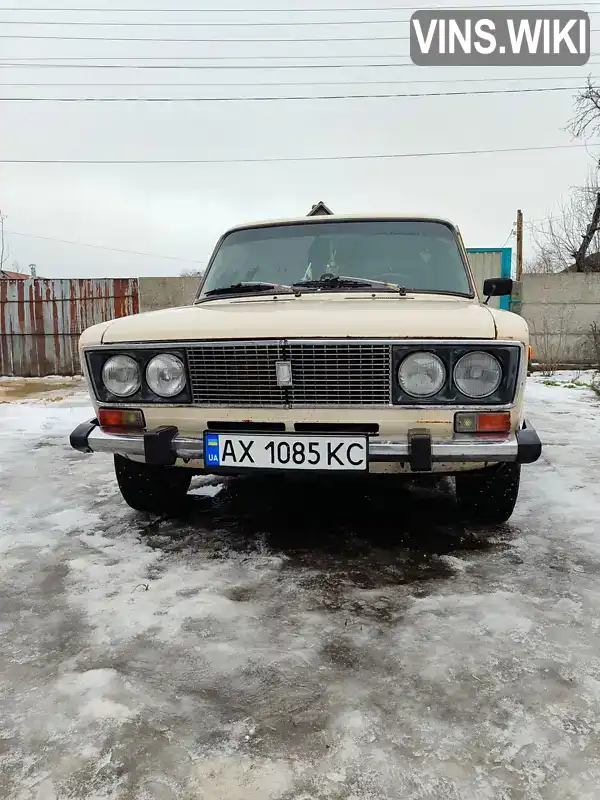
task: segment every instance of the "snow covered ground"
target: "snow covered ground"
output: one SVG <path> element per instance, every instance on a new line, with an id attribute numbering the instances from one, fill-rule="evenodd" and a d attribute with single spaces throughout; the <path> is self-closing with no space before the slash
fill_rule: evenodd
<path id="1" fill-rule="evenodd" d="M 115 487 L 110 457 L 81 455 L 68 448 L 68 432 L 92 413 L 80 388 L 0 404 L 0 792 L 3 800 L 380 800 L 590 800 L 599 796 L 600 776 L 600 403 L 582 378 L 561 374 L 529 379 L 528 414 L 545 441 L 543 460 L 525 469 L 520 501 L 510 524 L 492 533 L 465 529 L 454 518 L 452 497 L 445 491 L 400 489 L 392 482 L 328 488 L 308 483 L 274 486 L 267 481 L 197 482 L 186 520 L 176 523 L 135 514 L 124 505 Z"/>

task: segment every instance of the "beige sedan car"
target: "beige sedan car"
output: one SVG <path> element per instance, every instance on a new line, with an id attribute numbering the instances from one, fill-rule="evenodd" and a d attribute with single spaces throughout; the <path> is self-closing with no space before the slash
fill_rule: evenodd
<path id="1" fill-rule="evenodd" d="M 488 297 L 511 293 L 510 279 L 486 280 L 484 301 L 478 295 L 460 234 L 454 224 L 439 218 L 326 216 L 246 225 L 229 230 L 218 242 L 192 305 L 135 315 L 91 326 L 80 337 L 80 356 L 97 416 L 73 430 L 70 445 L 82 452 L 113 452 L 117 480 L 124 499 L 135 510 L 171 514 L 180 509 L 193 474 L 318 473 L 322 479 L 341 474 L 389 473 L 416 478 L 434 473 L 454 476 L 459 507 L 466 518 L 496 524 L 511 517 L 518 495 L 521 465 L 537 461 L 542 443 L 523 413 L 529 346 L 528 324 L 520 316 L 488 307 Z"/>

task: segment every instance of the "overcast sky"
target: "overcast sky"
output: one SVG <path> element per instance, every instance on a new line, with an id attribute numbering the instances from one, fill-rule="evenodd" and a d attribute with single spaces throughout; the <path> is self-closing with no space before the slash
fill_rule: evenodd
<path id="1" fill-rule="evenodd" d="M 5 215 L 10 258 L 4 268 L 25 270 L 34 262 L 41 277 L 170 275 L 205 263 L 219 235 L 229 226 L 246 221 L 306 214 L 314 202 L 323 200 L 338 213 L 384 212 L 439 214 L 458 223 L 468 247 L 498 247 L 507 243 L 517 208 L 523 208 L 526 221 L 548 215 L 572 185 L 584 181 L 591 155 L 582 148 L 512 153 L 346 161 L 164 165 L 0 164 L 0 208 Z M 429 92 L 580 85 L 586 76 L 600 71 L 593 63 L 580 68 L 440 68 L 412 66 L 408 56 L 408 41 L 373 38 L 408 36 L 409 0 L 347 0 L 282 0 L 271 13 L 252 10 L 274 8 L 273 0 L 227 0 L 228 11 L 207 11 L 219 7 L 217 0 L 0 0 L 0 75 L 2 97 L 224 97 Z M 516 94 L 258 102 L 102 103 L 0 102 L 0 161 L 48 159 L 243 159 L 385 154 L 566 145 L 574 142 L 564 128 L 572 110 L 573 91 Z M 27 39 L 26 35 L 193 39 L 323 38 L 323 42 L 132 42 Z M 84 68 L 77 64 L 122 63 L 161 64 L 157 57 L 170 57 L 162 64 L 203 66 L 199 69 L 144 69 Z M 34 237 L 47 237 L 183 259 L 179 261 L 58 243 Z M 326 21 L 357 20 L 373 24 L 260 26 L 256 23 Z M 333 68 L 276 69 L 276 65 L 336 64 Z M 188 26 L 193 22 L 255 23 L 250 26 Z M 154 13 L 116 13 L 116 8 L 163 9 Z M 41 67 L 7 66 L 21 59 L 40 63 Z M 48 9 L 35 11 L 1 10 L 9 5 Z M 43 83 L 84 84 L 77 87 L 42 87 Z M 592 34 L 592 53 L 600 49 L 599 34 Z M 334 42 L 339 37 L 365 37 L 364 41 Z M 291 12 L 318 7 L 343 11 Z M 70 67 L 49 67 L 51 58 Z M 122 87 L 91 85 L 103 83 L 133 85 Z M 116 27 L 101 22 L 135 23 Z M 222 61 L 190 60 L 212 56 Z M 186 86 L 213 83 L 233 86 Z M 90 25 L 63 24 L 85 20 Z M 55 11 L 66 7 L 88 10 Z"/>

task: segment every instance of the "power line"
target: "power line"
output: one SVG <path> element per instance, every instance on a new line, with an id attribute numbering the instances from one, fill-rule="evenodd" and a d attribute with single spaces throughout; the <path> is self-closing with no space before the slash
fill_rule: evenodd
<path id="1" fill-rule="evenodd" d="M 337 7 L 313 8 L 287 8 L 283 9 L 271 8 L 203 8 L 199 9 L 187 8 L 94 8 L 87 8 L 61 7 L 57 8 L 23 7 L 1 7 L 0 11 L 43 12 L 130 13 L 276 13 L 306 13 L 359 12 L 415 10 L 424 10 L 422 6 L 404 6 L 355 8 L 349 9 Z M 517 8 L 522 9 L 541 7 L 581 8 L 581 3 L 561 2 L 535 2 L 511 4 L 500 3 L 489 5 L 466 6 L 428 5 L 426 10 L 467 10 Z M 585 2 L 585 6 L 599 6 L 600 2 Z"/>
<path id="2" fill-rule="evenodd" d="M 68 240 L 64 240 L 52 237 L 42 236 L 12 231 L 7 231 L 5 228 L 5 233 L 12 235 L 60 243 L 70 245 L 74 245 L 82 247 L 98 249 L 139 256 L 155 258 L 166 260 L 170 260 L 188 263 L 200 264 L 205 262 L 173 256 L 168 256 L 152 253 L 141 252 L 86 243 Z"/>
<path id="3" fill-rule="evenodd" d="M 221 159 L 125 159 L 121 160 L 89 159 L 0 159 L 0 164 L 6 165 L 15 164 L 35 164 L 70 165 L 74 164 L 97 165 L 123 165 L 226 164 L 255 163 L 278 163 L 336 161 L 391 160 L 414 158 L 508 153 L 542 151 L 588 147 L 591 143 L 577 143 L 575 144 L 520 147 L 463 150 L 453 151 L 436 151 L 390 154 L 319 156 L 283 157 Z"/>
<path id="4" fill-rule="evenodd" d="M 255 69 L 262 70 L 325 69 L 378 68 L 405 68 L 416 67 L 411 61 L 399 62 L 341 64 L 337 63 L 323 64 L 270 64 L 266 65 L 256 64 L 189 64 L 117 64 L 43 63 L 24 62 L 4 61 L 0 60 L 0 67 L 7 67 L 28 69 L 35 68 L 52 69 L 57 68 L 80 69 L 127 69 L 132 70 L 145 69 L 164 70 L 168 69 L 183 70 L 218 70 L 222 69 L 245 70 Z M 248 56 L 208 57 L 189 57 L 189 59 L 205 60 L 280 59 L 292 58 L 321 59 L 333 56 Z M 136 57 L 148 60 L 175 60 L 179 57 Z M 370 56 L 348 56 L 340 55 L 335 58 L 367 58 Z M 380 56 L 374 55 L 369 58 L 399 58 L 402 56 Z M 588 61 L 586 66 L 600 63 L 596 61 Z M 124 61 L 127 57 L 123 58 L 115 57 L 120 61 Z M 110 60 L 99 55 L 100 60 Z M 600 53 L 592 53 L 591 56 L 598 56 Z"/>
<path id="5" fill-rule="evenodd" d="M 0 24 L 4 25 L 9 24 L 17 25 L 72 26 L 148 27 L 268 27 L 354 25 L 373 24 L 379 25 L 388 24 L 408 24 L 410 20 L 406 19 L 400 20 L 382 19 L 380 20 L 322 20 L 279 22 L 194 22 L 187 21 L 181 22 L 137 22 L 94 21 L 88 22 L 84 21 L 56 20 L 49 21 L 43 20 L 0 20 Z M 4 10 L 0 8 L 0 12 Z"/>
<path id="6" fill-rule="evenodd" d="M 51 67 L 56 65 L 48 62 L 58 61 L 73 62 L 98 60 L 103 61 L 178 61 L 200 61 L 265 60 L 290 59 L 321 60 L 326 59 L 389 58 L 408 58 L 408 54 L 378 54 L 369 53 L 365 54 L 341 54 L 329 55 L 325 54 L 317 55 L 311 54 L 289 55 L 233 55 L 185 56 L 178 55 L 168 56 L 46 56 L 12 57 L 0 58 L 0 65 L 14 65 L 26 62 L 26 66 L 35 61 L 36 65 L 41 65 Z M 591 53 L 592 56 L 600 55 L 600 53 Z M 85 66 L 80 63 L 73 66 Z"/>
<path id="7" fill-rule="evenodd" d="M 142 42 L 208 43 L 287 43 L 291 42 L 308 43 L 323 42 L 321 43 L 342 42 L 373 41 L 398 41 L 409 40 L 411 36 L 384 36 L 362 37 L 296 38 L 214 38 L 207 39 L 189 38 L 128 37 L 86 36 L 61 36 L 38 34 L 1 34 L 0 39 L 81 41 Z M 600 29 L 591 29 L 591 33 L 600 32 Z"/>
<path id="8" fill-rule="evenodd" d="M 506 239 L 502 245 L 501 248 L 502 249 L 507 245 L 510 239 L 514 236 L 516 232 L 515 227 L 515 223 L 513 223 L 510 232 L 506 238 Z"/>
<path id="9" fill-rule="evenodd" d="M 320 69 L 377 68 L 406 67 L 416 66 L 410 62 L 376 64 L 372 63 L 344 64 L 309 64 L 259 65 L 253 64 L 249 65 L 243 64 L 210 65 L 130 64 L 44 64 L 30 63 L 26 64 L 9 62 L 0 63 L 0 67 L 8 67 L 29 69 L 30 68 L 44 68 L 48 69 L 59 68 L 79 69 L 77 68 L 100 69 L 156 69 L 160 70 L 169 69 L 188 69 L 192 70 L 229 69 L 237 70 L 258 69 L 268 70 L 281 69 Z M 587 62 L 591 64 L 600 62 Z"/>
<path id="10" fill-rule="evenodd" d="M 271 42 L 287 43 L 292 42 L 311 43 L 320 42 L 327 43 L 343 41 L 353 42 L 362 41 L 390 41 L 409 40 L 410 36 L 354 37 L 306 38 L 222 38 L 199 39 L 195 38 L 168 38 L 146 37 L 118 37 L 96 36 L 61 36 L 37 34 L 1 34 L 0 39 L 82 41 L 140 42 L 211 43 L 267 43 Z"/>
<path id="11" fill-rule="evenodd" d="M 432 84 L 483 83 L 503 81 L 510 82 L 531 80 L 529 77 L 517 77 L 513 78 L 497 77 L 489 78 L 430 79 L 414 79 L 400 80 L 392 79 L 366 80 L 322 81 L 268 82 L 227 82 L 177 83 L 173 82 L 153 83 L 65 83 L 0 83 L 0 89 L 32 87 L 43 88 L 71 88 L 88 87 L 115 88 L 136 87 L 140 89 L 154 87 L 184 88 L 195 87 L 234 87 L 279 86 L 283 87 L 304 86 L 328 86 L 381 85 Z M 552 77 L 539 77 L 534 80 L 542 81 L 565 80 L 581 80 L 588 76 L 554 76 Z M 599 76 L 589 76 L 595 81 Z M 576 86 L 571 88 L 580 88 Z"/>
<path id="12" fill-rule="evenodd" d="M 573 91 L 584 87 L 578 86 L 560 86 L 558 87 L 546 87 L 503 89 L 418 93 L 341 94 L 335 95 L 309 95 L 226 97 L 52 97 L 0 97 L 0 102 L 64 102 L 68 103 L 79 102 L 108 102 L 112 103 L 131 102 L 163 103 L 178 102 L 257 102 L 356 99 L 381 99 L 456 96 L 533 93 Z"/>
<path id="13" fill-rule="evenodd" d="M 281 21 L 251 22 L 243 21 L 239 22 L 226 21 L 222 22 L 210 21 L 206 22 L 186 21 L 180 22 L 162 21 L 158 22 L 136 21 L 111 21 L 37 20 L 12 20 L 0 20 L 0 24 L 57 26 L 120 27 L 275 27 L 363 25 L 409 24 L 410 19 L 396 19 L 336 20 Z M 337 9 L 353 13 L 360 9 Z M 596 15 L 600 13 L 592 11 L 588 15 Z M 5 10 L 0 7 L 0 12 Z M 369 9 L 377 11 L 381 9 Z"/>
<path id="14" fill-rule="evenodd" d="M 303 54 L 299 55 L 260 55 L 216 56 L 182 56 L 178 55 L 168 56 L 50 56 L 9 57 L 0 58 L 0 65 L 8 61 L 12 63 L 29 62 L 33 61 L 38 62 L 67 61 L 88 61 L 92 60 L 113 61 L 138 61 L 142 59 L 149 61 L 171 61 L 175 60 L 190 61 L 210 61 L 252 60 L 297 59 L 302 58 L 308 60 L 322 60 L 328 58 L 348 58 L 352 59 L 361 58 L 396 58 L 403 57 L 396 54 L 352 54 L 318 55 Z M 54 66 L 50 62 L 47 66 Z"/>

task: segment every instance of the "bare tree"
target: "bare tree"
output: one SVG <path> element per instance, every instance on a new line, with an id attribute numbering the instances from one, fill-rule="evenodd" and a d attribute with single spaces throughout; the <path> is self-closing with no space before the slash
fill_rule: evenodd
<path id="1" fill-rule="evenodd" d="M 180 276 L 186 277 L 190 277 L 195 276 L 200 277 L 204 274 L 204 270 L 200 268 L 194 268 L 192 269 L 185 269 L 180 272 Z"/>
<path id="2" fill-rule="evenodd" d="M 558 313 L 548 314 L 543 312 L 530 322 L 531 336 L 537 359 L 543 368 L 543 373 L 547 376 L 554 374 L 561 364 L 572 360 L 573 356 L 568 344 L 568 328 L 569 310 L 567 306 L 559 306 Z"/>
<path id="3" fill-rule="evenodd" d="M 544 272 L 574 271 L 579 272 L 600 271 L 600 188 L 597 168 L 589 171 L 585 185 L 573 187 L 567 200 L 561 203 L 558 213 L 551 215 L 537 226 L 532 228 L 532 237 L 534 242 L 535 256 L 527 271 Z"/>
<path id="4" fill-rule="evenodd" d="M 575 98 L 574 105 L 574 115 L 567 125 L 567 129 L 578 138 L 582 138 L 587 135 L 596 135 L 600 130 L 600 90 L 592 82 L 591 77 L 588 77 L 585 88 L 579 91 Z"/>
<path id="5" fill-rule="evenodd" d="M 590 170 L 585 186 L 573 187 L 567 201 L 562 204 L 558 213 L 549 217 L 542 225 L 532 231 L 536 254 L 533 267 L 535 271 L 546 272 L 570 271 L 581 272 L 600 272 L 600 188 L 598 174 L 600 163 L 596 162 L 594 168 Z M 576 138 L 600 133 L 600 90 L 588 79 L 586 85 L 575 97 L 573 118 L 567 123 L 567 128 Z"/>
<path id="6" fill-rule="evenodd" d="M 544 244 L 536 244 L 535 255 L 530 259 L 525 261 L 523 265 L 523 272 L 530 274 L 552 274 L 558 271 L 552 249 L 550 249 Z"/>

